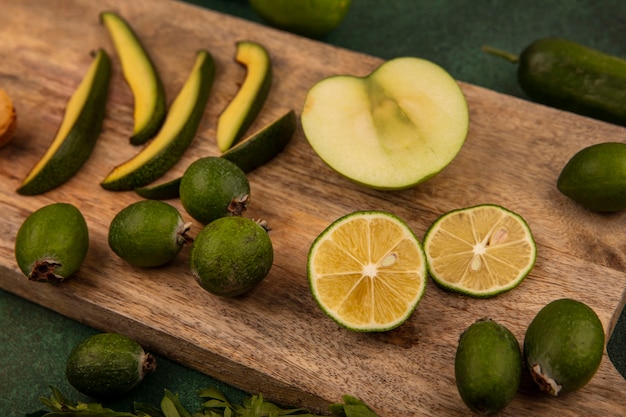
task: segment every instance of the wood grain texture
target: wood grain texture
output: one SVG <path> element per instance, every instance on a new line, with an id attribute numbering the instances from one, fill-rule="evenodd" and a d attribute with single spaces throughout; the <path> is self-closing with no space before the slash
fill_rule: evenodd
<path id="1" fill-rule="evenodd" d="M 2 0 L 0 18 L 0 84 L 14 99 L 18 114 L 18 129 L 13 142 L 0 150 L 0 284 L 2 288 L 99 329 L 129 334 L 153 351 L 253 393 L 259 392 L 278 402 L 308 406 L 320 412 L 347 393 L 363 398 L 382 416 L 467 415 L 455 386 L 453 364 L 459 334 L 476 319 L 489 316 L 510 328 L 521 344 L 525 329 L 539 309 L 555 298 L 572 297 L 592 306 L 608 329 L 626 283 L 626 245 L 619 230 L 626 214 L 599 215 L 585 210 L 560 194 L 554 185 L 562 167 L 575 152 L 587 145 L 610 140 L 623 141 L 626 130 L 461 83 L 470 107 L 471 121 L 469 137 L 457 158 L 440 175 L 413 189 L 397 192 L 381 192 L 362 188 L 336 175 L 317 158 L 299 128 L 293 141 L 278 158 L 250 174 L 252 201 L 246 216 L 268 220 L 275 249 L 275 263 L 267 279 L 251 293 L 236 299 L 219 299 L 203 291 L 193 279 L 188 266 L 188 247 L 173 264 L 157 269 L 134 268 L 115 256 L 107 245 L 108 226 L 115 213 L 140 198 L 132 192 L 116 193 L 103 190 L 98 184 L 111 169 L 139 151 L 127 142 L 132 130 L 132 99 L 107 33 L 98 21 L 99 12 L 112 8 L 127 18 L 147 47 L 164 81 L 170 103 L 190 70 L 197 48 L 207 48 L 217 63 L 215 83 L 197 136 L 180 163 L 162 180 L 179 175 L 197 157 L 218 154 L 215 139 L 215 120 L 241 84 L 245 71 L 234 61 L 235 41 L 249 39 L 263 43 L 271 54 L 275 70 L 274 83 L 266 105 L 251 131 L 268 123 L 293 107 L 299 114 L 307 89 L 323 77 L 335 74 L 365 75 L 381 63 L 381 59 L 343 50 L 181 3 L 168 1 Z M 538 244 L 537 266 L 519 288 L 492 299 L 477 300 L 444 292 L 430 282 L 422 301 L 411 318 L 396 330 L 378 334 L 360 334 L 341 329 L 321 312 L 310 295 L 306 275 L 306 256 L 313 239 L 333 220 L 353 210 L 374 209 L 389 210 L 406 220 L 419 237 L 438 216 L 449 210 L 483 203 L 497 203 L 517 212 L 528 221 Z M 21 197 L 14 191 L 49 144 L 61 120 L 65 104 L 91 62 L 90 51 L 103 46 L 113 58 L 114 69 L 104 130 L 91 158 L 76 176 L 59 188 L 37 197 Z M 27 215 L 41 206 L 58 201 L 73 203 L 84 213 L 90 230 L 90 249 L 83 268 L 72 279 L 55 286 L 28 282 L 15 264 L 13 250 L 17 230 Z M 501 415 L 587 415 L 620 416 L 626 412 L 623 396 L 626 384 L 605 355 L 597 376 L 582 390 L 557 399 L 539 394 L 526 374 L 518 396 Z M 194 224 L 190 234 L 195 235 L 201 226 Z M 187 217 L 178 201 L 170 201 Z"/>

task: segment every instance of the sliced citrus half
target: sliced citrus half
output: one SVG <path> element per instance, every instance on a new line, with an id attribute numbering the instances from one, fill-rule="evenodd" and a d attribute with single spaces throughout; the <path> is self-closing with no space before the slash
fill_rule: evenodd
<path id="1" fill-rule="evenodd" d="M 308 256 L 308 279 L 313 296 L 323 311 L 342 326 L 355 331 L 369 332 L 390 330 L 405 322 L 412 313 L 423 295 L 427 280 L 426 260 L 421 243 L 405 222 L 391 213 L 379 211 L 358 211 L 346 215 L 333 222 L 313 241 Z"/>
<path id="2" fill-rule="evenodd" d="M 430 275 L 437 284 L 444 288 L 476 297 L 490 297 L 507 291 L 519 285 L 534 266 L 536 258 L 536 245 L 529 226 L 521 216 L 501 206 L 489 204 L 475 206 L 451 211 L 443 215 L 433 223 L 427 231 L 423 243 Z"/>

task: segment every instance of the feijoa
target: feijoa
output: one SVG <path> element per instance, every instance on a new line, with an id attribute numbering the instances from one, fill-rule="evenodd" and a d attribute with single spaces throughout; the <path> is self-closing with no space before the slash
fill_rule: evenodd
<path id="1" fill-rule="evenodd" d="M 196 160 L 186 169 L 182 177 L 179 190 L 180 200 L 184 208 L 191 217 L 205 225 L 221 217 L 233 215 L 240 215 L 246 210 L 250 193 L 250 186 L 246 174 L 236 165 L 232 162 L 223 158 L 210 156 Z"/>
<path id="2" fill-rule="evenodd" d="M 524 342 L 524 354 L 526 365 L 540 389 L 554 396 L 579 389 L 588 383 L 599 368 L 603 354 L 605 338 L 602 323 L 592 308 L 582 302 L 567 298 L 554 300 L 542 308 L 531 322 L 526 331 Z"/>
<path id="3" fill-rule="evenodd" d="M 135 340 L 118 333 L 99 333 L 86 338 L 73 349 L 68 358 L 66 365 L 66 377 L 69 383 L 78 391 L 91 397 L 103 399 L 114 399 L 128 392 L 141 383 L 145 376 L 153 372 L 156 367 L 156 361 L 153 355 L 144 351 L 143 347 Z"/>
<path id="4" fill-rule="evenodd" d="M 121 258 L 133 265 L 143 267 L 154 267 L 163 265 L 170 262 L 178 255 L 184 244 L 190 240 L 186 233 L 190 227 L 190 223 L 185 223 L 180 213 L 174 206 L 159 200 L 142 200 L 131 204 L 120 211 L 112 220 L 109 227 L 108 242 L 111 249 Z"/>
<path id="5" fill-rule="evenodd" d="M 257 286 L 266 276 L 270 271 L 273 261 L 273 247 L 266 228 L 256 221 L 238 216 L 229 216 L 220 218 L 206 225 L 195 238 L 190 255 L 190 264 L 193 275 L 202 288 L 213 294 L 224 297 L 232 297 L 240 295 Z"/>
<path id="6" fill-rule="evenodd" d="M 606 142 L 589 146 L 579 151 L 566 163 L 557 181 L 557 187 L 560 192 L 583 206 L 595 211 L 606 212 L 614 212 L 626 208 L 626 144 L 615 142 Z"/>
<path id="7" fill-rule="evenodd" d="M 15 255 L 17 263 L 22 272 L 32 281 L 59 283 L 77 271 L 85 259 L 89 245 L 89 237 L 88 228 L 84 217 L 76 206 L 66 203 L 53 203 L 40 208 L 29 215 L 21 225 L 16 236 L 15 249 Z"/>
<path id="8" fill-rule="evenodd" d="M 504 409 L 513 399 L 520 384 L 523 364 L 519 343 L 511 331 L 504 326 L 491 319 L 478 319 L 461 334 L 455 357 L 455 377 L 458 391 L 463 401 L 472 411 L 482 414 L 493 414 Z"/>

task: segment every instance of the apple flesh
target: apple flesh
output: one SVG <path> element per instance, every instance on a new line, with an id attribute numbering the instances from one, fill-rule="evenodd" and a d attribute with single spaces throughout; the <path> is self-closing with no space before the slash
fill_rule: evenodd
<path id="1" fill-rule="evenodd" d="M 318 82 L 308 91 L 301 115 L 302 126 L 307 139 L 313 149 L 326 164 L 340 174 L 355 182 L 371 188 L 392 190 L 412 187 L 438 174 L 455 158 L 465 141 L 469 126 L 469 114 L 466 99 L 458 83 L 441 67 L 422 58 L 403 57 L 387 61 L 365 77 L 346 75 L 331 76 Z"/>

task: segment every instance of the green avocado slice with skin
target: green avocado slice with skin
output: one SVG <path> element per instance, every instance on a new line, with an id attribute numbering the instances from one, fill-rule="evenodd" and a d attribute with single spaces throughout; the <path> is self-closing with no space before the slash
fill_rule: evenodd
<path id="1" fill-rule="evenodd" d="M 295 112 L 290 110 L 278 119 L 256 132 L 221 155 L 224 158 L 229 160 L 234 163 L 247 173 L 267 163 L 278 154 L 283 151 L 292 138 L 297 125 Z"/>
<path id="2" fill-rule="evenodd" d="M 40 160 L 36 163 L 17 190 L 20 195 L 38 195 L 57 187 L 69 180 L 73 175 L 77 173 L 91 155 L 101 131 L 106 109 L 107 98 L 111 75 L 111 62 L 106 52 L 100 49 L 96 54 L 86 74 L 80 84 L 67 103 L 62 122 L 51 144 Z"/>
<path id="3" fill-rule="evenodd" d="M 248 137 L 222 155 L 221 157 L 229 160 L 239 167 L 244 173 L 248 173 L 272 160 L 276 155 L 283 151 L 292 138 L 296 128 L 296 116 L 294 110 L 290 110 L 279 118 Z M 182 176 L 166 182 L 135 188 L 135 192 L 143 198 L 162 200 L 179 198 L 179 188 Z"/>
<path id="4" fill-rule="evenodd" d="M 135 188 L 135 192 L 140 196 L 147 199 L 160 200 L 164 200 L 175 199 L 179 197 L 179 189 L 182 176 L 169 181 L 153 185 L 149 185 Z"/>
<path id="5" fill-rule="evenodd" d="M 159 178 L 178 162 L 194 138 L 203 115 L 214 79 L 215 65 L 213 58 L 207 50 L 201 50 L 197 52 L 195 64 L 188 78 L 171 106 L 164 123 L 157 136 L 132 158 L 114 168 L 100 184 L 104 189 L 115 191 L 131 190 L 148 184 Z"/>
<path id="6" fill-rule="evenodd" d="M 116 13 L 109 11 L 100 13 L 100 19 L 110 34 L 121 63 L 123 75 L 133 94 L 134 100 L 134 130 L 129 142 L 134 145 L 140 145 L 152 138 L 158 131 L 166 117 L 166 102 L 164 86 L 153 62 L 134 31 L 125 19 Z"/>
<path id="7" fill-rule="evenodd" d="M 269 94 L 272 81 L 272 69 L 270 56 L 266 49 L 260 44 L 249 41 L 239 41 L 237 45 L 236 61 L 246 67 L 247 73 L 243 83 L 236 95 L 220 115 L 218 119 L 217 130 L 217 143 L 220 151 L 224 152 L 240 139 L 259 113 Z"/>

